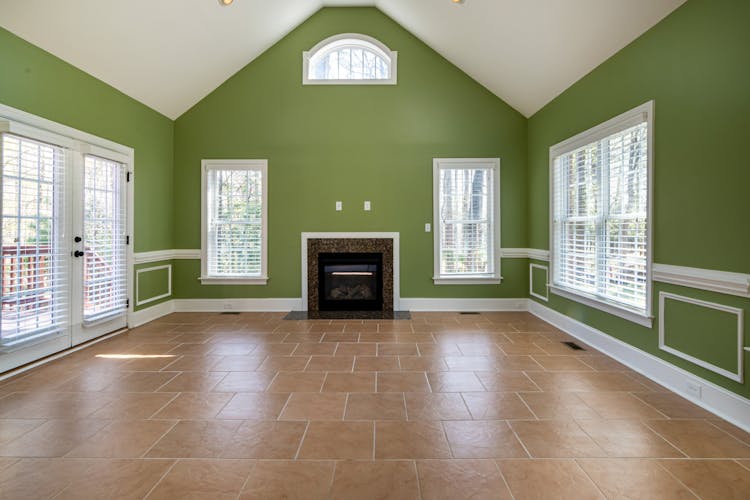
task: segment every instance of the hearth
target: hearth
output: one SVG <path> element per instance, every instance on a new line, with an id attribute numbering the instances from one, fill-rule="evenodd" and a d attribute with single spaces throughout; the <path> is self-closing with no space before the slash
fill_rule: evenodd
<path id="1" fill-rule="evenodd" d="M 351 253 L 335 252 L 335 253 L 318 253 L 318 294 L 320 311 L 383 311 L 383 253 Z"/>

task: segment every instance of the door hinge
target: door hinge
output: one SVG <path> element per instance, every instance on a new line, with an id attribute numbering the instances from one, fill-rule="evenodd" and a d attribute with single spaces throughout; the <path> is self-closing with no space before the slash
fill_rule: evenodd
<path id="1" fill-rule="evenodd" d="M 131 176 L 132 172 L 131 171 L 127 171 L 126 174 L 126 182 L 130 182 L 131 180 Z"/>
<path id="2" fill-rule="evenodd" d="M 129 245 L 130 243 L 130 236 L 128 235 L 126 235 L 126 245 Z"/>
<path id="3" fill-rule="evenodd" d="M 126 308 L 129 308 L 130 303 L 130 299 L 128 297 L 126 300 Z"/>

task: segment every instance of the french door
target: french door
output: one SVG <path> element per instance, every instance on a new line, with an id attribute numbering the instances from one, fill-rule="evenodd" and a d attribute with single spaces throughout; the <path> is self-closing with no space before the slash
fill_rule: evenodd
<path id="1" fill-rule="evenodd" d="M 86 341 L 126 326 L 128 286 L 127 277 L 127 217 L 126 158 L 115 152 L 77 143 L 68 147 L 12 133 L 3 133 L 1 137 L 2 201 L 2 317 L 0 329 L 0 372 L 22 363 Z"/>

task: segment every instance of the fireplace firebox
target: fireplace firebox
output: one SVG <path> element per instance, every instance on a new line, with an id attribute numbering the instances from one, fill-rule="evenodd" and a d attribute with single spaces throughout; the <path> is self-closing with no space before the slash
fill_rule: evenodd
<path id="1" fill-rule="evenodd" d="M 318 253 L 318 259 L 319 311 L 373 311 L 383 310 L 383 290 L 382 253 Z"/>

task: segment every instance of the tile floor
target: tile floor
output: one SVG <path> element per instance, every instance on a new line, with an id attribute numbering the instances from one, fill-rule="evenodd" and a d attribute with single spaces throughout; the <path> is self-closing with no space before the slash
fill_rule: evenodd
<path id="1" fill-rule="evenodd" d="M 465 498 L 697 498 L 715 499 L 750 498 L 750 436 L 593 350 L 573 351 L 559 343 L 570 337 L 526 313 L 414 313 L 411 321 L 283 321 L 281 313 L 245 313 L 237 315 L 180 312 L 99 343 L 14 378 L 0 382 L 0 495 L 3 499 L 74 498 L 212 498 L 458 499 Z"/>

